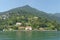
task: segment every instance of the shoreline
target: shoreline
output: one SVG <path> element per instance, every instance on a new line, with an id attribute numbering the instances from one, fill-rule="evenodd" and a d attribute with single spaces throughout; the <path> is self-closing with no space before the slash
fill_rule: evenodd
<path id="1" fill-rule="evenodd" d="M 56 30 L 10 30 L 13 31 L 42 31 L 40 32 L 49 31 L 58 31 Z M 8 32 L 9 30 L 5 31 L 0 31 L 3 32 Z"/>

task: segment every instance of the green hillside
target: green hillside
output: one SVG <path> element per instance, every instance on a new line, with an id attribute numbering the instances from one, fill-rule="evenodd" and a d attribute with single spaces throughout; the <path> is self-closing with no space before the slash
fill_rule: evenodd
<path id="1" fill-rule="evenodd" d="M 38 29 L 39 31 L 39 28 L 44 28 L 46 30 L 60 30 L 60 24 L 58 24 L 58 22 L 56 20 L 55 16 L 53 16 L 45 12 L 37 10 L 38 9 L 33 8 L 28 5 L 27 5 L 20 7 L 9 10 L 5 12 L 0 13 L 0 30 L 7 29 L 11 28 L 10 27 L 15 30 L 19 30 L 18 29 L 16 25 L 17 22 L 19 22 L 23 24 L 19 26 L 25 26 L 23 27 L 30 26 L 34 29 Z"/>

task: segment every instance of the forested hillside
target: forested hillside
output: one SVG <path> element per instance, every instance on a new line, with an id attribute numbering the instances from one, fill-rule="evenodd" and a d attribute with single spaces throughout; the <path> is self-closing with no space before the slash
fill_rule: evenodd
<path id="1" fill-rule="evenodd" d="M 10 27 L 15 30 L 19 30 L 18 29 L 16 25 L 17 22 L 19 22 L 23 24 L 19 26 L 25 26 L 23 27 L 30 26 L 34 29 L 44 28 L 46 30 L 60 30 L 60 25 L 57 21 L 55 16 L 53 16 L 45 12 L 41 11 L 38 10 L 27 5 L 20 7 L 9 10 L 5 12 L 0 13 L 0 30 L 7 29 Z"/>

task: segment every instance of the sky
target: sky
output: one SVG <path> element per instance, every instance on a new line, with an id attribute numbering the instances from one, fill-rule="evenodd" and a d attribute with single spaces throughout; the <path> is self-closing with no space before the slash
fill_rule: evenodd
<path id="1" fill-rule="evenodd" d="M 60 0 L 0 0 L 0 12 L 8 11 L 9 10 L 13 8 L 20 7 L 26 5 L 28 5 L 41 11 L 43 11 L 49 13 L 60 13 Z"/>

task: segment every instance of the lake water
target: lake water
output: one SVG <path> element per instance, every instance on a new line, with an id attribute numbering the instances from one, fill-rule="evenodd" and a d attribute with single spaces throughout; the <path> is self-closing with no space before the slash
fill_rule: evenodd
<path id="1" fill-rule="evenodd" d="M 15 31 L 13 32 L 0 32 L 0 40 L 60 40 L 60 32 L 51 32 L 43 31 L 45 32 L 37 31 Z"/>

